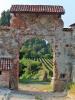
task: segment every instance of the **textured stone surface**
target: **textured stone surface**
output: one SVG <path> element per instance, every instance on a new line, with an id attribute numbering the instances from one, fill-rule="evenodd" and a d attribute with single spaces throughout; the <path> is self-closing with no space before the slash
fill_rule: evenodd
<path id="1" fill-rule="evenodd" d="M 60 91 L 64 90 L 64 84 L 65 84 L 72 79 L 72 61 L 71 63 L 72 57 L 71 58 L 72 53 L 74 56 L 74 52 L 71 52 L 75 49 L 73 49 L 71 49 L 71 44 L 73 48 L 74 44 L 73 46 L 72 44 L 75 42 L 72 42 L 73 35 L 71 31 L 63 31 L 63 22 L 60 16 L 55 14 L 53 15 L 45 14 L 25 13 L 16 13 L 12 15 L 11 24 L 11 28 L 9 30 L 5 29 L 0 29 L 0 56 L 5 57 L 5 56 L 10 57 L 11 55 L 13 65 L 11 70 L 10 71 L 9 87 L 15 89 L 19 88 L 18 87 L 18 83 L 19 67 L 19 50 L 22 45 L 27 39 L 32 39 L 30 38 L 37 37 L 42 39 L 46 39 L 52 46 L 53 52 L 54 52 L 53 57 L 54 55 L 53 61 L 54 65 L 53 72 L 53 86 L 55 91 Z M 74 81 L 74 76 L 73 79 Z"/>
<path id="2" fill-rule="evenodd" d="M 2 74 L 0 76 L 0 87 L 9 87 L 9 76 L 10 78 L 9 73 L 8 71 L 2 71 Z"/>

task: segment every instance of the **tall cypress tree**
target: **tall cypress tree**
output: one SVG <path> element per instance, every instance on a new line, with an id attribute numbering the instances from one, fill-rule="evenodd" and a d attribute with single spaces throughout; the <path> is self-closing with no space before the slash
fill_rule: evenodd
<path id="1" fill-rule="evenodd" d="M 5 26 L 10 26 L 10 20 L 11 16 L 10 15 L 10 11 L 8 9 L 7 11 L 3 11 L 1 14 L 0 23 L 0 25 Z"/>

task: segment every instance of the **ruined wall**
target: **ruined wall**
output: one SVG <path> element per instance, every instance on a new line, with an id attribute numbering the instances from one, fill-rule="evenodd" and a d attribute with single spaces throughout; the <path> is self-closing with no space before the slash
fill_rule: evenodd
<path id="1" fill-rule="evenodd" d="M 68 43 L 70 43 L 71 35 L 70 33 L 68 34 L 64 32 L 63 31 L 63 22 L 60 15 L 55 14 L 51 15 L 47 14 L 27 13 L 17 13 L 13 15 L 11 21 L 11 26 L 10 30 L 0 30 L 0 51 L 1 55 L 3 55 L 2 50 L 6 56 L 8 55 L 12 57 L 13 61 L 13 66 L 11 71 L 10 72 L 10 80 L 11 88 L 18 88 L 18 82 L 19 66 L 19 50 L 23 43 L 28 39 L 30 39 L 34 37 L 38 37 L 42 39 L 46 39 L 49 43 L 51 43 L 53 49 L 54 55 L 53 53 L 54 58 L 53 60 L 54 64 L 53 71 L 53 86 L 55 91 L 59 91 L 64 90 L 64 87 L 66 83 L 70 79 L 69 67 L 70 59 L 66 54 L 68 53 L 64 52 L 70 50 L 70 49 L 67 44 Z M 63 42 L 66 40 L 68 42 Z"/>
<path id="2" fill-rule="evenodd" d="M 75 82 L 75 26 L 72 27 L 73 31 L 72 34 L 72 38 L 71 45 L 72 43 L 71 50 L 71 57 L 72 69 L 72 81 Z"/>
<path id="3" fill-rule="evenodd" d="M 56 47 L 55 45 L 56 49 L 55 55 L 56 53 L 55 57 L 56 61 L 56 65 L 58 68 L 58 74 L 60 75 L 58 75 L 60 82 L 59 80 L 59 84 L 61 84 L 61 86 L 59 85 L 57 85 L 57 88 L 61 88 L 62 85 L 62 87 L 66 86 L 65 83 L 69 83 L 67 82 L 71 81 L 72 77 L 72 66 L 70 52 L 71 54 L 71 46 L 72 34 L 72 30 L 67 30 L 69 29 L 61 31 L 58 30 L 58 32 L 56 32 Z"/>
<path id="4" fill-rule="evenodd" d="M 65 58 L 64 56 L 65 62 L 65 71 L 68 71 L 66 72 L 68 76 L 68 80 L 74 82 L 75 82 L 75 26 L 74 26 L 70 28 L 69 28 L 65 31 L 63 31 L 63 38 L 64 50 L 64 54 Z"/>
<path id="5" fill-rule="evenodd" d="M 11 27 L 16 28 L 24 31 L 21 31 L 23 32 L 18 31 L 19 39 L 19 41 L 20 39 L 19 44 L 23 45 L 21 44 L 24 43 L 25 40 L 35 37 L 37 37 L 48 40 L 48 42 L 52 44 L 52 46 L 54 54 L 54 60 L 53 60 L 55 68 L 54 66 L 53 71 L 53 75 L 54 79 L 53 77 L 54 82 L 53 85 L 54 85 L 54 89 L 55 91 L 59 91 L 64 89 L 64 85 L 67 81 L 67 74 L 68 74 L 66 70 L 65 72 L 65 65 L 67 65 L 63 62 L 65 62 L 64 56 L 63 41 L 62 36 L 63 38 L 63 30 L 62 32 L 63 26 L 63 22 L 60 16 L 59 18 L 59 15 L 55 15 L 39 14 L 31 13 L 30 15 L 29 13 L 21 14 L 23 13 L 19 14 L 21 13 L 13 15 L 12 19 L 11 20 Z M 58 85 L 59 83 L 60 85 L 60 86 Z"/>
<path id="6" fill-rule="evenodd" d="M 53 30 L 57 27 L 61 27 L 62 22 L 61 17 L 62 16 L 58 17 L 60 16 L 55 14 L 55 15 L 50 14 L 52 15 L 48 14 L 38 13 L 15 13 L 17 14 L 12 14 L 11 25 L 11 27 L 16 28 L 22 28 L 26 29 L 31 26 L 36 24 L 37 22 L 37 25 L 41 25 L 43 27 L 49 30 Z M 40 26 L 38 27 L 42 28 Z"/>
<path id="7" fill-rule="evenodd" d="M 16 59 L 19 59 L 17 57 L 17 53 L 16 53 L 18 50 L 18 44 L 15 39 L 14 36 L 13 32 L 14 34 L 14 32 L 7 27 L 0 27 L 0 70 L 3 71 L 3 75 L 0 76 L 0 85 L 4 85 L 2 86 L 6 85 L 6 87 L 9 82 L 9 86 L 11 81 L 11 86 L 10 86 L 11 88 L 12 84 L 14 84 L 14 88 L 18 88 L 17 84 L 18 82 L 18 73 L 19 73 L 17 64 L 18 64 Z M 8 58 L 6 59 L 11 58 L 12 60 L 12 62 L 13 66 L 12 64 L 11 69 L 8 69 L 7 72 L 9 72 L 9 76 L 7 75 L 5 69 L 7 68 L 2 69 L 1 58 Z M 8 66 L 7 65 L 7 64 L 3 66 L 4 67 Z M 6 78 L 8 82 L 5 82 L 5 80 Z M 4 83 L 2 83 L 3 81 L 1 80 L 4 80 Z"/>
<path id="8" fill-rule="evenodd" d="M 9 71 L 2 71 L 0 77 L 0 87 L 9 87 Z"/>

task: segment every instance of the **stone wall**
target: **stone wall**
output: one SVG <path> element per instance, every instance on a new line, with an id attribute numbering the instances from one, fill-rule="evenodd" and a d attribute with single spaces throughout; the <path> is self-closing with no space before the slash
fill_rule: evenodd
<path id="1" fill-rule="evenodd" d="M 73 31 L 72 34 L 72 38 L 71 45 L 72 43 L 71 50 L 71 56 L 72 68 L 72 80 L 75 84 L 75 26 L 72 27 Z"/>
<path id="2" fill-rule="evenodd" d="M 10 80 L 11 88 L 16 89 L 18 88 L 18 84 L 19 66 L 19 50 L 23 43 L 28 39 L 30 39 L 34 37 L 38 37 L 42 39 L 46 39 L 49 43 L 51 43 L 54 54 L 52 55 L 54 56 L 53 61 L 54 65 L 53 70 L 53 77 L 54 81 L 53 86 L 55 91 L 59 91 L 64 90 L 64 84 L 66 84 L 70 78 L 69 67 L 70 61 L 70 57 L 68 57 L 67 52 L 69 52 L 70 48 L 67 44 L 70 44 L 71 38 L 71 32 L 67 33 L 62 30 L 63 28 L 63 22 L 60 16 L 56 14 L 48 14 L 42 13 L 44 14 L 38 13 L 39 14 L 31 13 L 16 13 L 12 15 L 11 24 L 11 26 L 9 30 L 8 28 L 2 29 L 1 27 L 0 32 L 0 56 L 2 55 L 3 57 L 3 54 L 9 57 L 10 56 L 12 57 L 13 61 L 13 66 L 11 71 L 10 69 Z M 63 41 L 67 40 L 66 41 L 66 42 Z M 60 83 L 60 87 L 59 85 Z"/>
<path id="3" fill-rule="evenodd" d="M 18 41 L 17 43 L 14 37 L 14 32 L 7 27 L 0 27 L 0 59 L 3 58 L 11 58 L 12 60 L 12 65 L 11 69 L 8 69 L 9 75 L 8 77 L 7 75 L 3 74 L 3 76 L 0 76 L 2 80 L 3 79 L 5 81 L 4 75 L 6 75 L 5 76 L 7 80 L 7 77 L 10 79 L 6 81 L 9 81 L 7 82 L 5 82 L 5 83 L 7 87 L 8 82 L 9 84 L 9 86 L 8 87 L 16 89 L 18 88 L 18 78 L 19 70 L 18 72 L 19 66 L 17 66 L 19 63 L 18 59 L 20 58 L 18 57 L 19 56 L 18 49 Z M 3 85 L 0 79 L 0 86 L 2 84 Z M 1 71 L 4 71 L 4 69 L 2 70 L 0 66 Z M 17 57 L 17 52 L 18 54 L 18 55 Z M 13 83 L 14 86 L 12 86 Z"/>
<path id="4" fill-rule="evenodd" d="M 19 39 L 18 40 L 20 41 L 18 41 L 20 45 L 18 46 L 21 46 L 24 41 L 27 41 L 25 40 L 30 39 L 34 37 L 38 37 L 42 39 L 46 39 L 52 46 L 54 53 L 54 62 L 53 60 L 54 64 L 53 73 L 54 81 L 53 86 L 54 84 L 54 90 L 60 91 L 63 90 L 64 85 L 67 80 L 67 78 L 66 74 L 67 74 L 65 70 L 65 66 L 64 62 L 65 62 L 64 58 L 63 45 L 60 44 L 63 44 L 63 39 L 62 41 L 63 34 L 63 30 L 62 32 L 63 26 L 63 22 L 61 18 L 60 16 L 59 18 L 59 15 L 54 14 L 56 15 L 43 14 L 27 13 L 17 13 L 15 14 L 14 14 L 11 20 L 11 27 L 15 29 L 15 28 L 20 30 L 18 32 L 17 34 Z M 57 85 L 60 84 L 60 87 Z M 63 78 L 61 77 L 64 76 Z"/>
<path id="5" fill-rule="evenodd" d="M 2 71 L 0 75 L 0 87 L 9 87 L 9 71 Z"/>

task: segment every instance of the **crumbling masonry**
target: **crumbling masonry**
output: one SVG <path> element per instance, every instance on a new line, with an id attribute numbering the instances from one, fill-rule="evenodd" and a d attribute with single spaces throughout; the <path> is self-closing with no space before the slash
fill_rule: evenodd
<path id="1" fill-rule="evenodd" d="M 64 90 L 66 84 L 70 81 L 71 81 L 75 82 L 75 72 L 74 74 L 75 68 L 75 45 L 74 47 L 75 39 L 75 33 L 74 35 L 75 29 L 75 24 L 73 24 L 72 23 L 71 28 L 63 28 L 64 24 L 62 19 L 61 18 L 61 14 L 62 16 L 65 12 L 63 7 L 62 6 L 40 5 L 12 5 L 10 11 L 10 12 L 12 16 L 10 23 L 11 23 L 10 27 L 0 27 L 0 86 L 3 87 L 7 87 L 13 89 L 18 89 L 18 85 L 19 65 L 19 50 L 24 42 L 25 41 L 34 37 L 38 37 L 42 39 L 46 39 L 52 46 L 53 52 L 54 52 L 53 57 L 54 55 L 53 62 L 54 65 L 53 70 L 53 79 L 52 77 L 53 87 L 54 91 L 60 91 Z"/>

